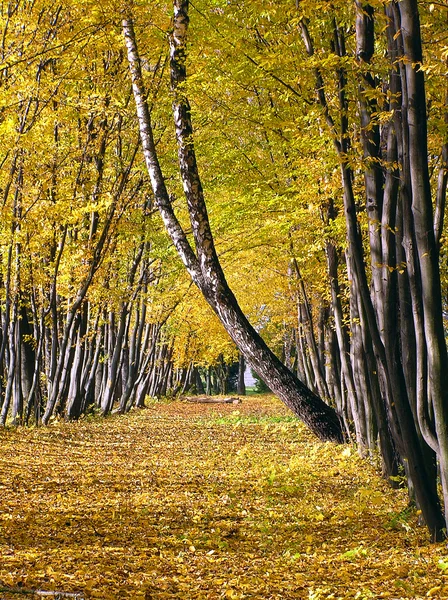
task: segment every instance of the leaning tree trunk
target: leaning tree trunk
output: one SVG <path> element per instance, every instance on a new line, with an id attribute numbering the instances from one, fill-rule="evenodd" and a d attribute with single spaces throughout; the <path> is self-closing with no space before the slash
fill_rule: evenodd
<path id="1" fill-rule="evenodd" d="M 180 169 L 191 222 L 196 251 L 194 252 L 174 212 L 159 163 L 155 145 L 132 18 L 128 17 L 123 20 L 123 30 L 126 43 L 144 155 L 154 194 L 156 204 L 172 240 L 191 277 L 223 324 L 230 336 L 250 363 L 269 386 L 312 430 L 320 439 L 344 442 L 340 420 L 334 409 L 325 404 L 322 399 L 313 393 L 288 370 L 268 347 L 250 324 L 238 304 L 226 281 L 216 253 L 211 232 L 193 145 L 190 106 L 183 92 L 186 78 L 186 37 L 188 26 L 188 0 L 176 0 L 174 4 L 174 28 L 170 39 L 171 59 L 171 78 L 174 95 L 173 108 Z"/>

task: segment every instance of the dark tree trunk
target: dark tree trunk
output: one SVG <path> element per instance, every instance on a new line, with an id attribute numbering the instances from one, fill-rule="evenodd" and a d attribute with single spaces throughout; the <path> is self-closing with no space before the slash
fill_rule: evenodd
<path id="1" fill-rule="evenodd" d="M 244 355 L 240 353 L 239 356 L 238 368 L 237 391 L 237 395 L 246 395 L 245 377 L 245 373 L 246 365 Z"/>

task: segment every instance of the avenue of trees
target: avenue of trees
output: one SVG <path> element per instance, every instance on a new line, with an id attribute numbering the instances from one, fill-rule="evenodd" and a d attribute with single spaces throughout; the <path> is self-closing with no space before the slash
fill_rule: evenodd
<path id="1" fill-rule="evenodd" d="M 228 369 L 243 354 L 268 385 L 321 439 L 339 442 L 354 440 L 361 454 L 381 457 L 383 472 L 394 483 L 405 481 L 434 540 L 444 536 L 448 498 L 448 362 L 444 324 L 447 296 L 445 206 L 448 175 L 447 4 L 411 0 L 359 2 L 209 0 L 142 3 L 46 2 L 35 0 L 4 3 L 1 8 L 0 84 L 2 89 L 0 177 L 1 313 L 0 366 L 1 374 L 0 423 L 7 424 L 49 423 L 57 414 L 73 420 L 96 407 L 104 414 L 144 405 L 145 398 L 196 391 L 224 393 Z"/>

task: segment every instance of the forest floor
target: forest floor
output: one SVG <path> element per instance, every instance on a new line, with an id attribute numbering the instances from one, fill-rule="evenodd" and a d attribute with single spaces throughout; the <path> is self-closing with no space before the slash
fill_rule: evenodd
<path id="1" fill-rule="evenodd" d="M 0 599 L 32 598 L 31 590 L 81 592 L 83 598 L 154 600 L 167 598 L 212 600 L 223 598 L 289 599 L 448 598 L 448 550 L 445 544 L 430 545 L 425 528 L 418 526 L 416 512 L 408 509 L 406 492 L 392 490 L 379 476 L 375 467 L 359 458 L 353 448 L 320 443 L 272 396 L 250 396 L 239 405 L 188 404 L 179 402 L 151 404 L 148 409 L 105 419 L 96 418 L 71 424 L 55 422 L 47 428 L 0 430 Z"/>

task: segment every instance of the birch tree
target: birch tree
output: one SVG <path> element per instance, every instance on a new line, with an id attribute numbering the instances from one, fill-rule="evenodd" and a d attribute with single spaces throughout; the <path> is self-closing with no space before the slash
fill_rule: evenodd
<path id="1" fill-rule="evenodd" d="M 322 439 L 343 442 L 343 437 L 340 423 L 336 412 L 294 376 L 269 349 L 247 320 L 228 285 L 217 256 L 211 231 L 194 149 L 190 106 L 184 91 L 186 79 L 186 45 L 189 20 L 187 1 L 174 2 L 173 32 L 170 37 L 170 63 L 173 98 L 173 116 L 178 147 L 179 167 L 192 227 L 195 250 L 191 245 L 175 214 L 160 166 L 154 141 L 150 114 L 147 102 L 132 15 L 128 14 L 123 21 L 123 31 L 126 43 L 144 155 L 156 203 L 168 232 L 184 264 L 193 280 L 220 319 L 227 331 L 246 358 L 279 397 L 300 416 L 309 427 Z"/>

